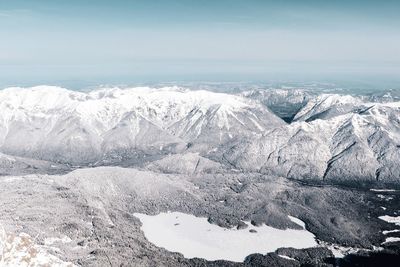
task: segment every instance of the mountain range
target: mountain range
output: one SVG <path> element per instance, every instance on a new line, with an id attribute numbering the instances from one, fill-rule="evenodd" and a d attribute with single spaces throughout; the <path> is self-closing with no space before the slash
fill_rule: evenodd
<path id="1" fill-rule="evenodd" d="M 234 171 L 257 172 L 276 175 L 299 180 L 335 182 L 367 182 L 400 183 L 400 171 L 397 166 L 400 159 L 400 102 L 373 102 L 368 99 L 355 96 L 327 93 L 318 94 L 300 90 L 253 90 L 237 94 L 219 93 L 202 90 L 190 90 L 174 86 L 159 88 L 140 87 L 123 89 L 117 88 L 98 89 L 87 93 L 48 86 L 39 86 L 30 88 L 8 88 L 0 91 L 0 150 L 2 154 L 1 171 L 12 173 L 17 169 L 22 169 L 26 172 L 58 170 L 88 166 L 113 165 L 132 166 L 181 172 L 216 171 L 223 169 Z"/>

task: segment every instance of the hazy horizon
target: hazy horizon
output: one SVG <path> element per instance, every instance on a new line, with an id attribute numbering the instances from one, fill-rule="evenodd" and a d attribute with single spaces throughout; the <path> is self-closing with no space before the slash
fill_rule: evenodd
<path id="1" fill-rule="evenodd" d="M 396 1 L 362 1 L 243 1 L 239 0 L 223 1 L 112 1 L 17 1 L 0 1 L 0 34 L 3 38 L 0 44 L 0 86 L 50 84 L 76 87 L 80 88 L 102 84 L 128 84 L 182 81 L 334 81 L 367 84 L 372 86 L 395 87 L 400 83 L 400 3 Z"/>

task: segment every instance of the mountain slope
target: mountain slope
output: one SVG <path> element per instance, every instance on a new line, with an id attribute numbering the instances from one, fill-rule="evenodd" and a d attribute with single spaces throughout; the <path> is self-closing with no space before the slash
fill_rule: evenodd
<path id="1" fill-rule="evenodd" d="M 367 107 L 365 103 L 361 99 L 349 95 L 327 94 L 323 94 L 309 100 L 305 106 L 295 115 L 294 120 L 297 121 L 311 121 L 317 119 L 328 119 L 340 115 L 346 114 L 350 112 L 356 111 Z"/>
<path id="2" fill-rule="evenodd" d="M 305 179 L 328 180 L 339 182 L 356 181 L 369 181 L 400 182 L 398 168 L 393 167 L 400 161 L 399 147 L 400 141 L 400 103 L 392 103 L 388 104 L 376 104 L 369 109 L 358 112 L 341 115 L 325 120 L 315 120 L 311 122 L 298 122 L 266 132 L 263 136 L 255 139 L 239 142 L 224 154 L 223 158 L 227 159 L 231 165 L 243 169 L 275 174 L 296 179 Z"/>
<path id="3" fill-rule="evenodd" d="M 144 87 L 125 89 L 113 88 L 94 91 L 88 93 L 76 92 L 56 87 L 40 86 L 31 88 L 10 88 L 0 91 L 0 107 L 3 111 L 0 115 L 0 151 L 8 154 L 67 163 L 75 165 L 86 165 L 100 162 L 107 158 L 124 159 L 138 155 L 176 153 L 187 147 L 187 143 L 195 144 L 205 152 L 212 148 L 233 138 L 259 134 L 267 128 L 284 125 L 282 121 L 263 106 L 245 98 L 233 95 L 203 91 L 193 91 L 172 87 L 155 89 Z"/>
<path id="4" fill-rule="evenodd" d="M 324 94 L 309 101 L 299 112 L 291 124 L 286 124 L 261 103 L 241 96 L 203 91 L 192 91 L 174 87 L 154 89 L 145 87 L 126 89 L 112 88 L 83 93 L 55 87 L 42 86 L 30 88 L 11 88 L 0 91 L 0 107 L 3 111 L 0 115 L 0 152 L 10 155 L 71 165 L 76 167 L 87 166 L 112 165 L 129 166 L 135 165 L 168 172 L 189 173 L 200 171 L 204 167 L 205 172 L 219 170 L 218 162 L 226 165 L 222 168 L 241 169 L 247 171 L 254 171 L 296 179 L 319 180 L 338 182 L 358 181 L 367 182 L 399 182 L 400 172 L 397 166 L 400 160 L 400 103 L 367 103 L 356 97 L 333 94 Z M 199 169 L 195 168 L 199 162 L 206 164 Z"/>

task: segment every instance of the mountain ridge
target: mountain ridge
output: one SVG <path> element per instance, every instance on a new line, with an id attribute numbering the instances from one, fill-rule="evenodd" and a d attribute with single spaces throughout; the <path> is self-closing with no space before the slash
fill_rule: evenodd
<path id="1" fill-rule="evenodd" d="M 173 164 L 174 160 L 181 161 L 182 166 L 175 171 L 183 172 L 202 158 L 214 161 L 206 163 L 219 169 L 218 163 L 225 165 L 224 169 L 229 169 L 270 174 L 301 180 L 344 182 L 350 181 L 369 182 L 399 183 L 400 172 L 397 167 L 400 157 L 400 102 L 369 102 L 353 96 L 334 94 L 321 94 L 310 98 L 306 104 L 302 102 L 305 96 L 300 92 L 294 92 L 294 98 L 288 99 L 304 106 L 295 114 L 293 122 L 287 124 L 267 108 L 266 104 L 254 99 L 254 92 L 249 94 L 251 99 L 238 95 L 200 90 L 196 91 L 178 87 L 149 88 L 145 87 L 123 89 L 117 88 L 100 89 L 86 93 L 72 91 L 57 87 L 40 86 L 31 88 L 10 88 L 0 91 L 0 106 L 3 111 L 0 115 L 0 152 L 12 156 L 42 160 L 75 166 L 119 165 L 124 166 L 152 166 L 157 169 L 168 170 L 168 164 Z M 277 95 L 289 96 L 286 91 L 278 91 Z M 177 154 L 172 160 L 162 159 Z M 162 165 L 150 165 L 154 161 Z M 208 166 L 206 171 L 213 171 Z"/>

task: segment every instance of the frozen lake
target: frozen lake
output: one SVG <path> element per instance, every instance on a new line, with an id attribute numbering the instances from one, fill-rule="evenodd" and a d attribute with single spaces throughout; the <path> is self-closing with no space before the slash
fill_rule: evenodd
<path id="1" fill-rule="evenodd" d="M 248 228 L 239 230 L 223 228 L 213 224 L 208 223 L 207 218 L 197 217 L 187 214 L 176 212 L 170 212 L 168 213 L 163 213 L 153 216 L 137 213 L 133 214 L 142 222 L 142 230 L 149 241 L 155 245 L 166 249 L 173 252 L 180 252 L 187 258 L 192 258 L 196 257 L 211 260 L 216 260 L 221 259 L 239 262 L 243 261 L 248 254 L 257 253 L 264 253 L 272 252 L 281 247 L 305 248 L 316 246 L 315 236 L 306 230 L 296 230 L 290 229 L 282 230 L 264 225 L 259 227 L 256 227 L 247 222 Z M 300 225 L 304 228 L 304 224 L 301 220 L 288 216 L 292 221 Z"/>

